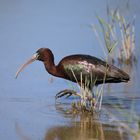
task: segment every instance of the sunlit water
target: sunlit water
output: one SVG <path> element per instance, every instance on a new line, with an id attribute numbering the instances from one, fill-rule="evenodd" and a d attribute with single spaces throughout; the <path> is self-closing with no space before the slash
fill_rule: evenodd
<path id="1" fill-rule="evenodd" d="M 99 139 L 103 140 L 134 139 L 134 138 L 139 130 L 140 121 L 140 90 L 139 86 L 140 70 L 140 63 L 138 58 L 138 65 L 130 66 L 122 66 L 122 69 L 129 73 L 131 77 L 131 81 L 125 84 L 112 84 L 104 86 L 103 102 L 101 111 L 96 113 L 92 116 L 88 114 L 74 115 L 70 113 L 71 103 L 75 98 L 61 99 L 56 103 L 54 98 L 56 93 L 65 88 L 71 88 L 71 84 L 62 79 L 54 78 L 52 83 L 51 76 L 44 71 L 44 66 L 40 62 L 36 62 L 31 65 L 24 71 L 22 73 L 16 81 L 14 78 L 15 73 L 19 66 L 35 52 L 39 48 L 44 47 L 48 47 L 54 52 L 56 64 L 63 56 L 76 53 L 88 54 L 103 58 L 104 58 L 103 52 L 99 46 L 97 39 L 90 26 L 92 24 L 98 25 L 96 15 L 106 18 L 106 10 L 107 0 L 99 1 L 95 0 L 83 1 L 85 0 L 73 1 L 75 0 L 67 1 L 63 0 L 57 1 L 53 0 L 41 1 L 36 0 L 32 1 L 1 0 L 0 3 L 0 59 L 0 109 L 0 139 L 7 140 L 11 139 L 16 140 L 22 139 L 25 140 L 55 140 L 71 140 Z M 140 8 L 138 0 L 126 0 L 122 1 L 108 0 L 108 5 L 113 8 L 119 8 L 122 13 L 131 19 L 132 15 L 136 15 L 136 22 L 135 26 L 136 30 L 136 50 L 139 59 L 139 36 L 140 28 L 139 29 L 140 18 L 139 14 Z"/>

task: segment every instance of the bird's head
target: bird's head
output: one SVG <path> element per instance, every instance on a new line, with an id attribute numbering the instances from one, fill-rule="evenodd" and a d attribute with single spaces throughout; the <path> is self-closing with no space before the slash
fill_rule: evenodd
<path id="1" fill-rule="evenodd" d="M 53 58 L 53 55 L 50 49 L 48 48 L 40 48 L 40 49 L 36 51 L 35 56 L 36 54 L 36 59 L 34 60 L 38 60 L 43 62 L 46 61 L 50 60 L 50 58 Z"/>
<path id="2" fill-rule="evenodd" d="M 33 54 L 33 56 L 20 67 L 16 73 L 15 78 L 17 78 L 20 72 L 27 66 L 36 60 L 42 61 L 42 62 L 46 61 L 50 61 L 50 59 L 54 59 L 53 55 L 50 49 L 46 48 L 39 48 L 41 49 L 37 50 L 35 54 Z"/>

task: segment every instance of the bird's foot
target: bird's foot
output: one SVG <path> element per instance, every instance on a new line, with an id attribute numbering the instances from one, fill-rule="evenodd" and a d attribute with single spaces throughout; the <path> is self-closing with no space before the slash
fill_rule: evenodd
<path id="1" fill-rule="evenodd" d="M 62 97 L 66 95 L 66 98 L 71 97 L 69 96 L 73 95 L 81 97 L 81 95 L 77 93 L 77 92 L 73 90 L 72 90 L 67 89 L 63 90 L 56 94 L 55 99 L 61 98 Z"/>
<path id="2" fill-rule="evenodd" d="M 55 99 L 58 100 L 56 99 L 60 98 L 64 96 L 67 98 L 73 95 L 76 96 L 80 97 L 80 102 L 77 102 L 76 105 L 75 103 L 73 107 L 78 110 L 86 111 L 84 110 L 89 111 L 93 111 L 95 108 L 95 99 L 91 94 L 84 96 L 82 95 L 84 94 L 80 94 L 73 90 L 68 89 L 64 89 L 66 90 L 63 90 L 56 94 Z"/>

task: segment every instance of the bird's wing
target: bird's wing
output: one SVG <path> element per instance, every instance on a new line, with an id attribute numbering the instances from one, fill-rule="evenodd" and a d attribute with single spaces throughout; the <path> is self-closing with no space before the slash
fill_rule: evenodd
<path id="1" fill-rule="evenodd" d="M 121 82 L 124 79 L 128 79 L 129 77 L 127 74 L 118 68 L 103 61 L 102 60 L 92 56 L 86 55 L 73 55 L 71 56 L 65 57 L 60 63 L 60 64 L 63 68 L 63 73 L 65 73 L 66 80 L 67 79 L 76 82 L 83 82 L 83 83 L 87 80 L 91 82 L 96 84 L 97 85 L 103 83 Z"/>

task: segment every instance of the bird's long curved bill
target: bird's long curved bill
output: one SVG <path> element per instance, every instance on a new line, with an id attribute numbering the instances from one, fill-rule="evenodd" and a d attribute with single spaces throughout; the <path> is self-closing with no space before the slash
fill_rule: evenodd
<path id="1" fill-rule="evenodd" d="M 27 66 L 36 60 L 37 60 L 38 56 L 37 52 L 36 54 L 35 54 L 27 61 L 18 69 L 15 75 L 15 78 L 17 78 L 20 72 Z"/>

